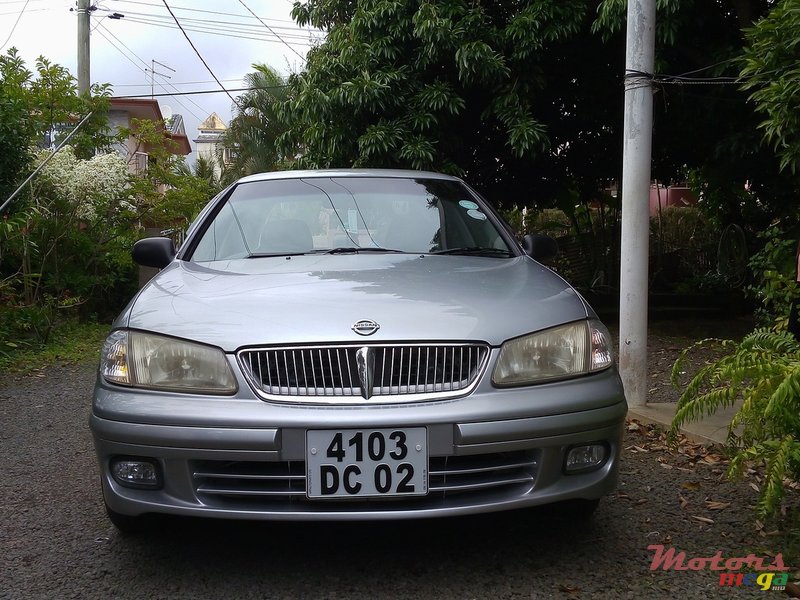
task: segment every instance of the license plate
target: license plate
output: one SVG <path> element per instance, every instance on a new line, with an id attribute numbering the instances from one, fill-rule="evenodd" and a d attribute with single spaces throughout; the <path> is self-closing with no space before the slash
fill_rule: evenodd
<path id="1" fill-rule="evenodd" d="M 324 430 L 308 430 L 306 436 L 307 494 L 308 498 L 339 498 L 409 496 L 426 495 L 428 490 L 428 452 L 426 427 L 415 428 Z"/>

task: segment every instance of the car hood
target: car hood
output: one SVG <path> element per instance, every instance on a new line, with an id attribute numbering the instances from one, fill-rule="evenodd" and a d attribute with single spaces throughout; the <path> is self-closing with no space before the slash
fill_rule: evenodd
<path id="1" fill-rule="evenodd" d="M 586 317 L 587 309 L 580 296 L 556 274 L 527 257 L 500 259 L 477 257 L 394 254 L 380 255 L 354 254 L 256 258 L 202 263 L 175 261 L 147 284 L 117 321 L 117 325 L 166 334 L 218 346 L 229 352 L 248 345 L 326 343 L 376 343 L 412 340 L 416 341 L 459 340 L 484 341 L 497 346 L 507 339 Z M 367 338 L 351 330 L 355 323 L 368 318 L 381 327 Z"/>

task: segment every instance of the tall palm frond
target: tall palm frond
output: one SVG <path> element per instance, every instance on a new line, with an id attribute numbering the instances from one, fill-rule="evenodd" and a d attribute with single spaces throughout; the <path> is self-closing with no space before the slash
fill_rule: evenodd
<path id="1" fill-rule="evenodd" d="M 248 90 L 239 97 L 234 109 L 234 116 L 218 150 L 221 159 L 225 148 L 233 150 L 223 172 L 223 181 L 228 182 L 244 175 L 276 169 L 282 158 L 277 149 L 276 141 L 285 129 L 276 116 L 276 106 L 286 98 L 286 85 L 282 77 L 266 64 L 253 64 L 255 71 L 245 76 L 244 83 Z"/>

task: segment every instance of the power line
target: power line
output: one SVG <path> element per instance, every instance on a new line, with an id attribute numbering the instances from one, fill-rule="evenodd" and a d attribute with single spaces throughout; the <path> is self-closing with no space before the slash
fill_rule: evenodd
<path id="1" fill-rule="evenodd" d="M 301 55 L 282 38 L 274 31 L 263 21 L 245 4 L 243 0 L 239 0 L 239 3 L 253 15 L 253 17 L 257 18 L 262 25 L 266 28 L 274 35 L 287 47 L 298 56 L 301 60 L 306 61 L 305 57 Z"/>
<path id="2" fill-rule="evenodd" d="M 246 15 L 234 15 L 228 12 L 223 12 L 192 8 L 177 6 L 173 6 L 174 10 L 179 10 L 217 15 L 234 16 L 239 16 L 243 18 L 252 18 Z M 117 1 L 131 4 L 155 7 L 158 7 L 162 5 L 132 0 L 117 0 Z M 295 21 L 279 19 L 265 19 L 271 21 L 285 23 L 293 23 Z"/>
<path id="3" fill-rule="evenodd" d="M 245 39 L 264 42 L 279 42 L 280 40 L 259 36 L 255 37 L 252 35 L 238 35 L 235 33 L 231 33 L 231 29 L 203 28 L 186 26 L 182 30 L 215 35 L 219 35 L 231 38 Z M 167 28 L 175 30 L 180 28 L 162 22 L 152 21 L 142 19 L 130 18 L 124 19 L 131 23 L 143 24 L 158 27 Z M 311 46 L 310 42 L 299 42 L 292 42 L 298 45 Z"/>
<path id="4" fill-rule="evenodd" d="M 192 42 L 187 33 L 183 29 L 167 2 L 167 0 L 162 0 L 165 6 L 187 40 L 192 48 L 213 78 L 217 82 L 221 89 L 225 90 L 226 93 L 235 105 L 236 101 L 231 94 L 227 91 L 214 73 L 208 65 Z"/>
<path id="5" fill-rule="evenodd" d="M 202 81 L 175 82 L 171 82 L 171 86 L 205 84 L 212 83 L 216 83 L 212 80 L 206 80 Z M 142 87 L 147 84 L 131 83 L 129 84 L 115 84 L 114 86 L 115 88 L 126 87 Z M 235 79 L 221 80 L 223 82 L 238 82 L 242 81 L 242 78 Z"/>
<path id="6" fill-rule="evenodd" d="M 177 103 L 181 106 L 194 117 L 201 122 L 204 120 L 196 114 L 178 99 L 174 97 L 174 94 L 170 94 L 170 97 L 173 97 Z M 189 97 L 187 95 L 186 99 L 196 107 L 201 113 L 205 113 L 206 109 L 202 108 Z M 173 89 L 180 94 L 180 90 L 176 88 L 169 82 L 164 82 L 167 86 Z M 165 89 L 164 84 L 156 82 L 158 85 Z M 161 77 L 165 77 L 162 75 L 157 73 L 155 74 Z"/>
<path id="7" fill-rule="evenodd" d="M 238 21 L 229 21 L 217 19 L 206 19 L 186 17 L 181 19 L 184 26 L 190 23 L 199 26 L 211 26 L 218 27 L 226 25 L 231 25 L 244 30 L 253 29 L 261 29 L 261 24 Z M 281 30 L 289 32 L 282 35 L 286 36 L 306 38 L 300 33 L 311 34 L 321 34 L 325 33 L 319 30 L 304 29 L 296 27 L 290 27 L 272 26 L 270 30 Z M 172 22 L 168 15 L 145 12 L 131 11 L 125 10 L 124 16 L 127 17 L 156 19 Z M 260 19 L 257 16 L 251 17 L 244 15 L 228 15 L 235 17 Z M 102 8 L 100 10 L 117 14 L 112 9 Z"/>
<path id="8" fill-rule="evenodd" d="M 627 81 L 635 81 L 634 89 L 650 86 L 652 84 L 685 85 L 740 85 L 754 79 L 754 77 L 740 77 L 726 76 L 703 78 L 688 77 L 655 73 L 649 73 L 633 70 L 627 70 L 624 79 Z M 760 76 L 774 74 L 779 72 L 783 69 L 776 69 L 771 71 L 767 71 L 758 75 Z"/>
<path id="9" fill-rule="evenodd" d="M 102 21 L 97 24 L 102 27 L 105 31 L 124 47 L 138 60 L 144 65 L 144 69 L 135 64 L 129 57 L 101 32 L 98 32 L 114 47 L 133 64 L 147 76 L 147 63 L 140 57 L 112 32 L 102 24 Z M 176 102 L 190 114 L 202 122 L 202 119 L 198 116 L 179 100 L 175 98 Z M 205 111 L 190 99 L 190 98 L 186 98 L 191 102 L 199 109 L 203 112 Z M 157 82 L 160 87 L 166 91 L 167 89 L 164 84 Z M 169 86 L 169 82 L 164 82 Z M 177 88 L 173 88 L 178 92 Z"/>
<path id="10" fill-rule="evenodd" d="M 130 52 L 135 58 L 141 62 L 144 67 L 143 68 L 139 67 L 138 68 L 143 71 L 146 76 L 146 71 L 148 67 L 148 63 L 140 57 L 129 47 L 112 32 L 108 28 L 102 25 L 102 21 L 98 23 L 102 28 L 118 42 Z"/>
<path id="11" fill-rule="evenodd" d="M 196 95 L 203 95 L 219 93 L 226 93 L 230 96 L 230 92 L 239 92 L 259 90 L 273 90 L 286 88 L 289 85 L 281 85 L 277 86 L 262 86 L 252 87 L 230 88 L 226 88 L 210 90 L 202 90 L 182 92 L 177 92 L 173 94 L 167 93 L 155 94 L 151 97 L 183 96 Z M 125 99 L 150 98 L 150 93 L 139 94 L 120 96 L 115 96 L 116 98 Z"/>
<path id="12" fill-rule="evenodd" d="M 108 37 L 104 34 L 102 30 L 96 31 L 105 39 L 121 54 L 136 68 L 146 74 L 142 68 L 138 65 L 126 54 Z"/>
<path id="13" fill-rule="evenodd" d="M 52 9 L 49 8 L 34 8 L 27 10 L 27 15 L 35 12 L 46 12 Z M 9 15 L 15 15 L 19 14 L 19 11 L 14 10 L 12 11 L 4 12 L 0 12 L 0 16 Z"/>
<path id="14" fill-rule="evenodd" d="M 25 3 L 20 11 L 18 16 L 8 36 L 2 46 L 4 49 L 6 45 L 10 40 L 13 35 L 20 20 L 28 5 L 29 0 L 25 0 Z"/>
<path id="15" fill-rule="evenodd" d="M 707 66 L 703 67 L 687 72 L 681 74 L 680 76 L 683 77 L 711 69 L 715 67 L 721 66 L 739 60 L 739 57 L 734 57 L 732 58 L 726 59 Z"/>

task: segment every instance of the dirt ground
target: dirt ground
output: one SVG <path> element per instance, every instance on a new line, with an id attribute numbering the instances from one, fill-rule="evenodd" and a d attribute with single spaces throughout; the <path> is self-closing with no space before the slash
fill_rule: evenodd
<path id="1" fill-rule="evenodd" d="M 756 326 L 751 316 L 734 319 L 717 319 L 687 318 L 651 321 L 648 330 L 648 377 L 650 381 L 648 391 L 648 402 L 677 402 L 681 391 L 672 386 L 671 377 L 673 365 L 683 350 L 701 340 L 714 338 L 739 340 Z M 688 355 L 682 371 L 681 383 L 685 384 L 698 369 L 722 355 L 720 349 L 712 344 L 706 347 L 693 349 Z M 618 336 L 618 325 L 613 324 L 608 327 L 617 342 Z"/>

